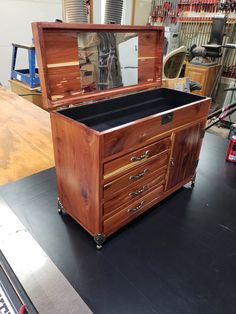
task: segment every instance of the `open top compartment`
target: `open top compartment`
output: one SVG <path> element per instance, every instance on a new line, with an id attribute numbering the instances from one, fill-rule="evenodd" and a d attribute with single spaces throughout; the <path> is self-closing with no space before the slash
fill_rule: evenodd
<path id="1" fill-rule="evenodd" d="M 83 106 L 62 110 L 58 112 L 65 116 L 84 124 L 89 127 L 99 132 L 143 118 L 155 114 L 170 110 L 204 99 L 205 97 L 185 93 L 163 88 L 152 90 L 151 91 L 141 92 L 121 97 L 113 98 L 111 102 L 110 100 L 101 101 Z"/>

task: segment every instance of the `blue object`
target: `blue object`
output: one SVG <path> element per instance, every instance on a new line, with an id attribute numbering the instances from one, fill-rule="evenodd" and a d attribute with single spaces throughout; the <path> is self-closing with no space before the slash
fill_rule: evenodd
<path id="1" fill-rule="evenodd" d="M 33 46 L 29 46 L 16 44 L 12 44 L 13 48 L 12 55 L 11 76 L 12 81 L 13 80 L 17 80 L 30 86 L 30 88 L 34 88 L 40 85 L 40 82 L 38 74 L 38 70 L 35 66 L 35 47 Z M 18 48 L 27 49 L 28 51 L 28 57 L 29 69 L 25 69 L 17 70 L 15 69 L 17 54 Z"/>

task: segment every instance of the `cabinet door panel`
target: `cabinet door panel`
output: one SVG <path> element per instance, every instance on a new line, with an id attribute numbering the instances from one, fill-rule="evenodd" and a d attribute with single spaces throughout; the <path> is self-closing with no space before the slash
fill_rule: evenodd
<path id="1" fill-rule="evenodd" d="M 180 131 L 175 134 L 175 138 L 174 143 L 172 158 L 172 164 L 170 168 L 168 183 L 168 189 L 173 187 L 185 179 L 193 175 L 194 175 L 197 164 L 199 154 L 201 146 L 202 139 L 202 134 L 205 123 L 205 121 L 196 125 Z"/>

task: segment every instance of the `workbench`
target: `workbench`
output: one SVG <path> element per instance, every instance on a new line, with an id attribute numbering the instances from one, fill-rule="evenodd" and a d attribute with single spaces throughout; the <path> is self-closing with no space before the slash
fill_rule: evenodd
<path id="1" fill-rule="evenodd" d="M 14 93 L 0 87 L 0 109 L 1 113 L 0 120 L 0 185 L 10 182 L 54 166 L 54 161 L 51 134 L 50 119 L 49 113 L 38 107 Z"/>
<path id="2" fill-rule="evenodd" d="M 53 168 L 4 186 L 0 188 L 0 196 L 10 209 L 22 222 L 26 231 L 31 234 L 64 276 L 64 280 L 74 288 L 94 313 L 187 313 L 196 314 L 221 313 L 234 314 L 236 306 L 236 213 L 235 209 L 236 199 L 236 169 L 235 164 L 224 162 L 228 141 L 211 134 L 205 134 L 197 175 L 196 184 L 193 189 L 188 185 L 179 190 L 144 214 L 112 236 L 112 242 L 109 238 L 101 251 L 96 250 L 88 234 L 69 216 L 61 217 L 57 212 L 57 196 L 55 172 Z M 44 305 L 38 302 L 37 295 L 46 294 L 47 287 L 42 287 L 39 291 L 32 286 L 27 291 L 36 307 Z M 58 304 L 70 300 L 71 292 L 64 289 L 63 296 L 58 296 Z M 66 313 L 79 313 L 83 311 L 75 300 L 74 309 Z M 4 247 L 3 252 L 7 258 L 8 248 Z M 22 245 L 23 252 L 27 252 L 28 248 Z M 24 263 L 24 254 L 21 255 L 21 264 Z M 44 268 L 41 264 L 41 275 Z M 1 229 L 5 225 L 3 220 Z"/>

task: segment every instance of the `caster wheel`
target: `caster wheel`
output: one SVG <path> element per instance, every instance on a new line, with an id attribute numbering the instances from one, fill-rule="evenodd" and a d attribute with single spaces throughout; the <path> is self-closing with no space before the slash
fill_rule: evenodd
<path id="1" fill-rule="evenodd" d="M 58 198 L 57 205 L 58 209 L 58 213 L 61 215 L 66 215 L 66 213 L 62 205 L 62 204 Z"/>
<path id="2" fill-rule="evenodd" d="M 94 242 L 96 243 L 96 247 L 99 251 L 100 250 L 102 249 L 102 245 L 105 241 L 106 239 L 105 235 L 101 234 L 98 234 L 94 236 Z"/>
<path id="3" fill-rule="evenodd" d="M 192 179 L 191 184 L 191 188 L 194 188 L 195 187 L 196 175 L 197 174 L 195 174 Z"/>

